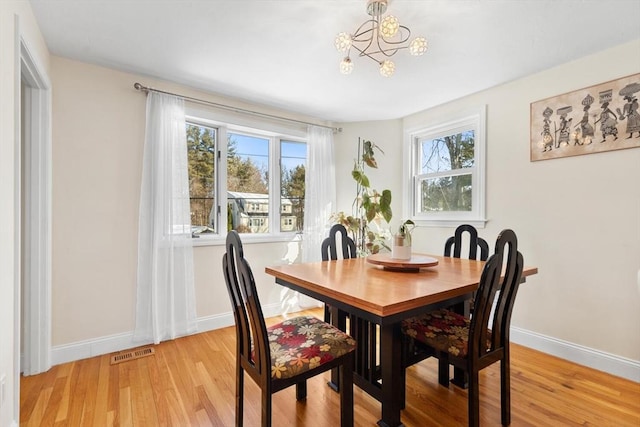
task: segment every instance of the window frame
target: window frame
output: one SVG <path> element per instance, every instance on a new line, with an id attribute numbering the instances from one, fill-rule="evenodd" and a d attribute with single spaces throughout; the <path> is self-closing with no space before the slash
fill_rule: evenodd
<path id="1" fill-rule="evenodd" d="M 417 226 L 455 226 L 465 222 L 479 228 L 484 228 L 487 222 L 485 214 L 486 188 L 486 104 L 477 108 L 449 116 L 449 120 L 442 120 L 404 131 L 404 144 L 403 193 L 405 202 L 403 206 L 404 218 L 413 220 Z M 465 132 L 469 130 L 474 130 L 474 163 L 472 167 L 451 171 L 428 174 L 420 173 L 420 142 L 448 135 Z M 472 189 L 472 211 L 464 211 L 420 212 L 420 183 L 425 177 L 452 176 L 468 175 L 467 171 L 471 171 Z"/>
<path id="2" fill-rule="evenodd" d="M 227 233 L 226 228 L 226 207 L 228 202 L 227 191 L 227 161 L 228 133 L 236 133 L 269 139 L 269 158 L 268 162 L 269 174 L 269 200 L 268 233 L 242 233 L 243 242 L 250 243 L 257 243 L 289 241 L 296 235 L 295 231 L 280 231 L 281 216 L 280 207 L 281 181 L 280 183 L 281 170 L 280 153 L 281 141 L 285 141 L 308 144 L 306 133 L 300 130 L 260 123 L 236 124 L 230 121 L 223 121 L 214 119 L 218 114 L 198 109 L 186 109 L 186 124 L 215 128 L 217 133 L 217 146 L 215 172 L 216 213 L 215 217 L 217 232 L 195 236 L 192 241 L 194 246 L 221 245 L 225 243 Z"/>

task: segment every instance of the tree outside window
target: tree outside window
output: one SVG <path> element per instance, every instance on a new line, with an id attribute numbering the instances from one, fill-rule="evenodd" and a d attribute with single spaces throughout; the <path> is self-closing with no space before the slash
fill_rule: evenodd
<path id="1" fill-rule="evenodd" d="M 457 119 L 441 124 L 430 126 L 407 134 L 410 149 L 406 151 L 407 163 L 411 165 L 411 179 L 405 180 L 405 193 L 408 197 L 410 212 L 408 216 L 418 225 L 454 225 L 463 222 L 484 228 L 485 174 L 484 154 L 485 150 L 485 106 L 476 111 Z"/>
<path id="2" fill-rule="evenodd" d="M 270 226 L 277 232 L 299 231 L 303 228 L 305 181 L 306 143 L 253 133 L 237 132 L 194 123 L 188 123 L 186 128 L 188 151 L 192 231 L 194 236 L 210 233 L 224 234 L 232 229 L 242 233 L 270 233 Z M 221 176 L 218 160 L 226 158 L 226 176 Z M 274 185 L 282 197 L 270 198 L 270 186 Z M 226 205 L 226 215 L 221 217 L 223 224 L 217 225 L 219 214 Z M 227 144 L 218 144 L 219 135 L 226 135 Z M 282 177 L 277 183 L 270 183 L 270 176 Z"/>

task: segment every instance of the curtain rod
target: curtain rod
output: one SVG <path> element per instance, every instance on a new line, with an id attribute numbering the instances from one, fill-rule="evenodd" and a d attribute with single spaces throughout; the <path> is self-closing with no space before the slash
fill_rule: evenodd
<path id="1" fill-rule="evenodd" d="M 341 132 L 342 128 L 328 126 L 289 118 L 279 116 L 231 106 L 200 99 L 182 95 L 144 86 L 137 82 L 133 84 L 135 89 L 147 93 L 152 91 L 153 92 L 161 93 L 178 97 L 188 101 L 200 104 L 207 105 L 230 111 L 253 115 L 261 117 L 309 125 L 316 126 L 333 130 L 334 132 Z"/>

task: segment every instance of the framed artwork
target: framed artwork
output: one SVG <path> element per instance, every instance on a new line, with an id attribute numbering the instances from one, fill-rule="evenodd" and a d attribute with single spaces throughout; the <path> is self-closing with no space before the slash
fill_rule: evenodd
<path id="1" fill-rule="evenodd" d="M 530 114 L 530 161 L 544 160 L 623 149 L 640 147 L 640 115 L 638 99 L 640 92 L 640 73 L 531 103 Z"/>

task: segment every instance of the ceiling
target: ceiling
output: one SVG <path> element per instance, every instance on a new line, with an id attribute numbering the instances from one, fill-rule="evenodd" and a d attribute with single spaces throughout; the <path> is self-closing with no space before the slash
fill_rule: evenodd
<path id="1" fill-rule="evenodd" d="M 424 35 L 430 43 L 426 55 L 414 57 L 402 50 L 394 58 L 396 74 L 388 79 L 380 75 L 376 64 L 368 58 L 354 58 L 354 72 L 347 76 L 340 74 L 338 65 L 342 56 L 334 47 L 334 36 L 341 31 L 353 32 L 366 18 L 366 0 L 208 0 L 31 0 L 32 8 L 51 54 L 125 71 L 169 80 L 198 89 L 335 122 L 395 119 L 525 76 L 640 37 L 640 0 L 390 0 L 387 12 L 394 15 L 416 35 Z"/>

